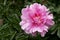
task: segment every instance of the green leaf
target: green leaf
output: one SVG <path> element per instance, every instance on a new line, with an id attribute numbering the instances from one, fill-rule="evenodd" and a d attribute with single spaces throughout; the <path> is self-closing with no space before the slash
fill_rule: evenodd
<path id="1" fill-rule="evenodd" d="M 60 27 L 58 27 L 57 35 L 60 39 Z"/>
<path id="2" fill-rule="evenodd" d="M 18 33 L 15 39 L 18 40 L 27 40 L 28 36 L 22 33 Z"/>
<path id="3" fill-rule="evenodd" d="M 36 2 L 41 3 L 43 1 L 41 0 L 36 0 Z"/>
<path id="4" fill-rule="evenodd" d="M 13 39 L 17 32 L 15 31 L 12 35 L 10 39 L 10 40 L 14 40 Z"/>
<path id="5" fill-rule="evenodd" d="M 55 33 L 58 29 L 58 25 L 56 23 L 55 25 L 51 27 L 50 32 L 51 30 L 51 34 L 55 34 Z"/>
<path id="6" fill-rule="evenodd" d="M 6 24 L 4 24 L 1 28 L 0 26 L 0 31 L 3 29 L 7 28 L 9 26 L 7 22 Z"/>
<path id="7" fill-rule="evenodd" d="M 6 5 L 7 0 L 4 0 L 4 5 Z"/>

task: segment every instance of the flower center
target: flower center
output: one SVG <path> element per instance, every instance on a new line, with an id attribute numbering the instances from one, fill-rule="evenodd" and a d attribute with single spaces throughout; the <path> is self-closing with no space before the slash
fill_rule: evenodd
<path id="1" fill-rule="evenodd" d="M 35 23 L 40 23 L 41 21 L 39 16 L 33 18 Z"/>
<path id="2" fill-rule="evenodd" d="M 42 21 L 41 16 L 40 14 L 35 14 L 33 17 L 33 24 L 37 25 L 41 25 L 39 24 L 43 23 L 43 19 Z"/>

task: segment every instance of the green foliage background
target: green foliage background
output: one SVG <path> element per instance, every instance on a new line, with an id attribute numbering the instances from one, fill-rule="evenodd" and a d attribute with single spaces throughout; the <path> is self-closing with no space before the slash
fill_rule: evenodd
<path id="1" fill-rule="evenodd" d="M 60 0 L 0 0 L 0 40 L 60 40 Z M 32 37 L 31 35 L 27 35 L 26 33 L 23 32 L 25 31 L 21 30 L 21 28 L 19 24 L 20 20 L 21 21 L 20 17 L 21 13 L 21 9 L 25 7 L 27 6 L 25 5 L 31 5 L 29 4 L 35 3 L 35 2 L 46 5 L 50 10 L 51 12 L 54 16 L 55 25 L 52 27 L 46 35 L 46 36 L 42 38 L 38 33 L 36 37 Z"/>

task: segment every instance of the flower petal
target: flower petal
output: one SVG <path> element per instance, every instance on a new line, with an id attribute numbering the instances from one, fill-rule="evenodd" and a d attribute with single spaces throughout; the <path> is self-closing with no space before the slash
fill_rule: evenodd
<path id="1" fill-rule="evenodd" d="M 44 31 L 40 33 L 42 38 L 43 37 L 44 37 L 46 33 L 45 31 Z"/>
<path id="2" fill-rule="evenodd" d="M 53 19 L 53 14 L 49 14 L 47 17 L 47 19 Z"/>
<path id="3" fill-rule="evenodd" d="M 21 27 L 23 30 L 30 26 L 30 23 L 27 23 L 25 24 Z"/>
<path id="4" fill-rule="evenodd" d="M 48 25 L 54 25 L 55 24 L 54 21 L 50 20 L 47 20 L 46 23 Z"/>
<path id="5" fill-rule="evenodd" d="M 22 21 L 18 24 L 23 25 L 25 24 L 25 21 Z"/>

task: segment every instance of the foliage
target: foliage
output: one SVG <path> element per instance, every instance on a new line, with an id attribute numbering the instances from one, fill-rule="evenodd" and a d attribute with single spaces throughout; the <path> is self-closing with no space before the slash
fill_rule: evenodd
<path id="1" fill-rule="evenodd" d="M 0 21 L 2 18 L 3 22 L 1 23 L 4 23 L 0 25 L 0 40 L 59 40 L 60 38 L 60 0 L 0 0 Z M 29 5 L 35 2 L 36 2 L 46 5 L 50 10 L 52 14 L 53 12 L 55 24 L 49 31 L 46 35 L 46 36 L 42 38 L 38 33 L 36 37 L 32 37 L 31 35 L 27 35 L 22 29 L 21 31 L 21 28 L 19 24 L 19 23 L 21 19 L 20 20 L 21 10 L 23 8 L 27 6 L 25 5 Z"/>

